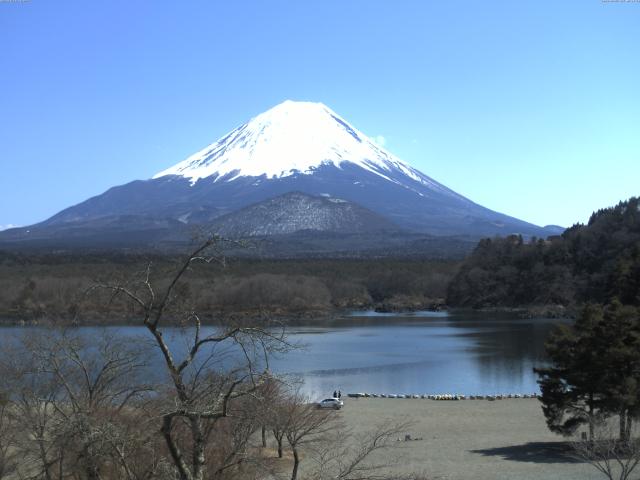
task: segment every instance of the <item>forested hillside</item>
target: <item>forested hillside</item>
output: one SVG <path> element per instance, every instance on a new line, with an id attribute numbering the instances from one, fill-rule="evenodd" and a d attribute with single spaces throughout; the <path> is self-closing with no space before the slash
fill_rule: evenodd
<path id="1" fill-rule="evenodd" d="M 525 241 L 519 236 L 485 239 L 480 242 L 449 285 L 447 301 L 449 305 L 479 308 L 543 306 L 556 305 L 570 307 L 583 302 L 607 303 L 616 296 L 623 304 L 640 305 L 640 206 L 638 198 L 632 198 L 613 207 L 600 210 L 592 215 L 587 225 L 577 224 L 565 231 L 561 236 Z"/>
<path id="2" fill-rule="evenodd" d="M 410 310 L 430 308 L 443 304 L 448 284 L 460 262 L 451 260 L 403 259 L 388 258 L 375 260 L 339 259 L 309 259 L 269 260 L 229 258 L 224 268 L 216 263 L 195 265 L 188 279 L 179 285 L 181 297 L 191 310 L 198 310 L 206 320 L 222 319 L 229 315 L 253 315 L 257 313 L 280 316 L 319 315 L 343 309 L 376 308 L 383 310 Z M 95 295 L 87 296 L 82 294 L 95 283 L 112 283 L 129 284 L 144 274 L 148 265 L 152 263 L 154 280 L 160 282 L 183 258 L 178 256 L 124 255 L 120 253 L 86 255 L 36 254 L 24 255 L 0 252 L 0 322 L 21 320 L 62 321 L 78 318 L 81 322 L 124 321 L 133 314 L 125 305 Z"/>

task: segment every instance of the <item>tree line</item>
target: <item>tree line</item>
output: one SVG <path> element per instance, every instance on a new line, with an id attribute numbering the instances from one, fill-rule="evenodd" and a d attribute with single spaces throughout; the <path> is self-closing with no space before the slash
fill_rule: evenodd
<path id="1" fill-rule="evenodd" d="M 600 210 L 592 214 L 587 225 L 577 224 L 567 230 L 560 236 L 526 241 L 520 236 L 486 239 L 480 241 L 473 253 L 466 259 L 448 287 L 447 300 L 448 305 L 479 308 L 557 305 L 574 309 L 587 302 L 605 304 L 616 298 L 623 304 L 640 306 L 640 211 L 638 198 L 632 198 L 613 207 Z"/>
<path id="2" fill-rule="evenodd" d="M 455 272 L 458 261 L 382 259 L 376 261 L 351 259 L 343 260 L 316 259 L 296 260 L 230 259 L 223 268 L 218 263 L 199 265 L 180 286 L 181 300 L 200 313 L 207 322 L 234 315 L 251 315 L 267 313 L 280 316 L 321 315 L 340 309 L 375 308 L 382 305 L 400 308 L 416 309 L 443 302 L 448 282 Z M 79 317 L 84 323 L 126 322 L 134 318 L 131 304 L 116 297 L 107 313 L 104 308 L 104 297 L 97 294 L 89 298 L 81 293 L 94 283 L 117 280 L 122 282 L 144 270 L 149 263 L 153 264 L 152 279 L 160 284 L 179 263 L 180 258 L 164 256 L 85 255 L 77 258 L 58 255 L 26 256 L 0 253 L 0 318 L 63 324 Z"/>

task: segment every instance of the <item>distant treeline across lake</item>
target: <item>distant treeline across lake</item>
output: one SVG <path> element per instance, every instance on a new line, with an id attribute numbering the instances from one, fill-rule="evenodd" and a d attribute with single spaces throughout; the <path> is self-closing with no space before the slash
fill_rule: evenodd
<path id="1" fill-rule="evenodd" d="M 261 315 L 314 317 L 345 309 L 376 308 L 406 310 L 426 309 L 443 304 L 448 283 L 459 267 L 459 261 L 418 259 L 336 260 L 270 260 L 228 259 L 225 268 L 216 263 L 195 265 L 179 286 L 180 306 L 200 313 L 205 320 L 216 320 L 229 315 Z M 141 255 L 21 255 L 0 253 L 0 317 L 7 319 L 37 320 L 49 323 L 63 322 L 75 318 L 82 323 L 118 323 L 135 321 L 137 311 L 130 303 L 94 292 L 90 295 L 83 295 L 86 290 L 97 283 L 126 283 L 139 278 L 151 262 L 152 281 L 161 286 L 181 262 L 181 257 Z"/>
<path id="2" fill-rule="evenodd" d="M 594 212 L 587 225 L 574 225 L 559 236 L 542 239 L 525 239 L 518 235 L 481 240 L 471 255 L 462 260 L 391 258 L 343 259 L 299 259 L 279 260 L 231 258 L 223 266 L 218 263 L 196 263 L 175 289 L 174 317 L 178 318 L 188 311 L 198 312 L 204 321 L 217 322 L 233 317 L 320 318 L 347 309 L 373 309 L 390 312 L 396 311 L 439 310 L 448 307 L 462 307 L 474 309 L 525 309 L 539 316 L 571 316 L 585 303 L 608 303 L 616 297 L 622 304 L 640 306 L 640 202 L 636 197 L 615 206 Z M 151 283 L 161 287 L 168 284 L 183 258 L 179 256 L 112 253 L 78 254 L 51 253 L 39 255 L 0 252 L 0 318 L 54 323 L 72 320 L 87 324 L 135 322 L 140 313 L 132 303 L 95 292 L 85 296 L 86 289 L 98 283 L 132 285 L 149 271 Z"/>

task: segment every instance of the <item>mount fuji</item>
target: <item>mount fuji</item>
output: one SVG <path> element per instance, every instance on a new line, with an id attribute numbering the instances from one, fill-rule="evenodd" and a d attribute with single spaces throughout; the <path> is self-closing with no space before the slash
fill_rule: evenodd
<path id="1" fill-rule="evenodd" d="M 356 223 L 363 224 L 372 219 L 382 230 L 434 236 L 462 236 L 473 239 L 485 236 L 516 234 L 544 237 L 561 232 L 559 227 L 541 227 L 482 207 L 424 174 L 381 147 L 322 103 L 286 101 L 252 119 L 183 161 L 154 175 L 151 179 L 135 181 L 119 186 L 62 211 L 45 221 L 30 227 L 8 230 L 0 233 L 0 243 L 23 244 L 33 242 L 75 245 L 113 244 L 122 245 L 148 245 L 187 238 L 189 229 L 216 227 L 216 219 L 225 218 L 225 224 L 234 224 L 235 232 L 244 230 L 238 223 L 244 218 L 256 219 L 255 213 L 247 216 L 245 207 L 255 207 L 251 212 L 263 212 L 269 208 L 283 208 L 283 201 L 293 197 L 300 203 L 300 195 L 286 196 L 290 192 L 346 202 L 350 205 L 350 215 L 359 215 Z M 325 217 L 337 209 L 327 210 L 324 203 L 307 199 L 304 208 L 284 208 L 280 214 L 265 214 L 265 222 L 275 218 L 293 225 L 311 225 L 325 231 L 345 223 L 330 221 L 311 223 L 294 219 L 282 220 L 287 215 L 318 216 L 313 205 L 324 205 L 322 213 Z M 278 231 L 252 226 L 244 231 Z M 378 228 L 373 225 L 362 229 L 369 232 Z M 241 210 L 245 212 L 234 220 L 233 215 Z M 276 196 L 285 200 L 273 201 Z"/>

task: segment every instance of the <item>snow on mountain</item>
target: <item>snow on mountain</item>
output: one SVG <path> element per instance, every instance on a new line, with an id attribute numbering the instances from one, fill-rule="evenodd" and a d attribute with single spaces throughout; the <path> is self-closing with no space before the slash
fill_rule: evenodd
<path id="1" fill-rule="evenodd" d="M 39 224 L 0 232 L 0 242 L 67 245 L 113 245 L 128 246 L 159 241 L 183 242 L 192 230 L 215 228 L 258 234 L 293 232 L 297 229 L 351 235 L 353 231 L 375 233 L 363 237 L 382 239 L 380 231 L 397 238 L 419 234 L 476 238 L 487 236 L 516 234 L 544 237 L 559 230 L 546 229 L 483 207 L 449 189 L 397 158 L 321 103 L 285 101 L 237 128 L 218 141 L 172 167 L 158 173 L 151 179 L 134 181 L 114 187 L 85 201 L 67 208 Z M 332 205 L 338 198 L 349 203 L 342 205 Z M 393 229 L 387 225 L 397 226 L 401 233 L 390 233 Z"/>
<path id="2" fill-rule="evenodd" d="M 394 174 L 402 174 L 430 188 L 452 195 L 457 194 L 418 171 L 383 148 L 322 103 L 302 102 L 288 100 L 253 118 L 222 138 L 179 163 L 154 175 L 153 180 L 171 174 L 189 179 L 192 185 L 202 178 L 211 178 L 215 181 L 232 181 L 240 177 L 258 177 L 265 176 L 269 179 L 288 177 L 295 174 L 311 174 L 322 165 L 333 165 L 339 168 L 345 161 L 354 164 L 391 182 L 402 184 Z"/>
<path id="3" fill-rule="evenodd" d="M 313 196 L 300 192 L 288 192 L 288 193 L 253 204 L 218 218 L 211 225 L 211 229 L 219 234 L 230 238 L 289 234 L 301 231 L 315 231 L 343 233 L 367 233 L 400 230 L 397 226 L 382 216 L 351 202 L 333 197 Z"/>

